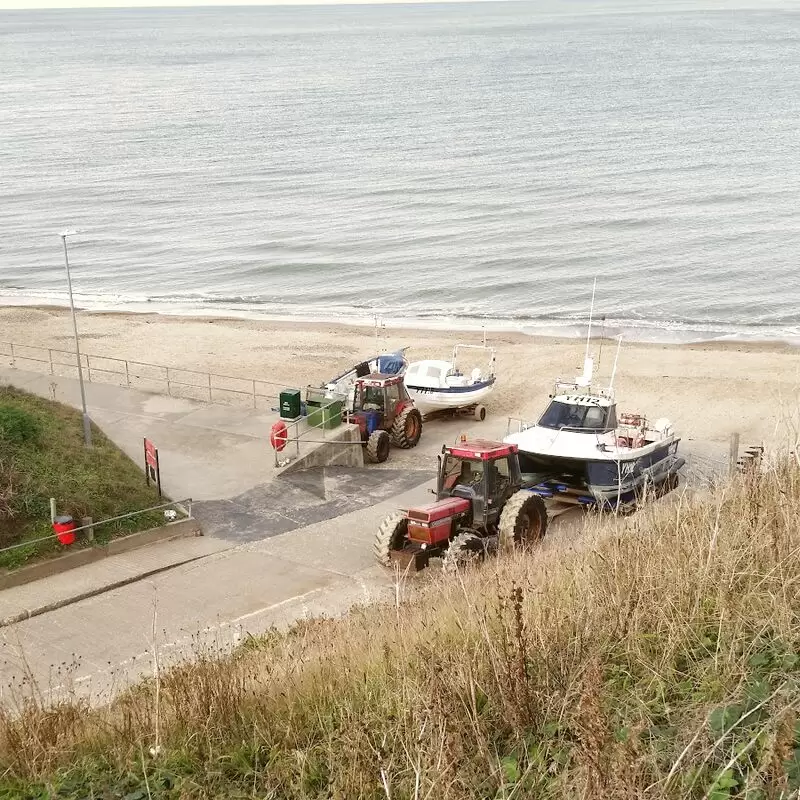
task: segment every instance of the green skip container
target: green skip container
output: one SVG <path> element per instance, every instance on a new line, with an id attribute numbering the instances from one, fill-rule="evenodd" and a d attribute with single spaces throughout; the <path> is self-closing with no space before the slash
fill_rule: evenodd
<path id="1" fill-rule="evenodd" d="M 320 405 L 319 402 L 309 399 L 307 402 L 308 415 L 306 420 L 309 427 L 332 429 L 339 426 L 342 421 L 342 413 L 343 401 L 323 401 L 325 405 Z"/>
<path id="2" fill-rule="evenodd" d="M 293 421 L 301 417 L 301 394 L 300 390 L 283 390 L 279 396 L 279 406 L 281 419 Z"/>

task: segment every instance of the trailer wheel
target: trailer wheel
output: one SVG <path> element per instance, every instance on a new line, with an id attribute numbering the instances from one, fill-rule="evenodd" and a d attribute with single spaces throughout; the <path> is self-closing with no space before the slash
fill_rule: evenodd
<path id="1" fill-rule="evenodd" d="M 543 500 L 540 496 L 524 490 L 519 490 L 509 499 L 502 511 L 499 524 L 499 545 L 501 550 L 507 552 L 516 548 L 523 548 L 531 546 L 537 543 L 544 537 L 547 527 L 547 511 Z"/>
<path id="2" fill-rule="evenodd" d="M 407 406 L 395 419 L 392 426 L 392 440 L 394 445 L 399 448 L 406 449 L 410 449 L 416 446 L 421 436 L 422 430 L 422 418 L 419 411 L 414 406 Z"/>
<path id="3" fill-rule="evenodd" d="M 387 517 L 381 524 L 376 534 L 373 545 L 373 552 L 376 559 L 381 565 L 387 567 L 391 566 L 391 552 L 403 550 L 405 544 L 408 527 L 408 519 L 404 514 L 396 513 Z"/>
<path id="4" fill-rule="evenodd" d="M 383 463 L 388 459 L 390 450 L 391 442 L 388 432 L 383 430 L 377 430 L 372 433 L 367 442 L 365 451 L 367 459 L 370 463 Z"/>
<path id="5" fill-rule="evenodd" d="M 475 407 L 474 412 L 474 416 L 477 421 L 484 421 L 486 417 L 486 410 L 485 406 L 479 404 Z"/>

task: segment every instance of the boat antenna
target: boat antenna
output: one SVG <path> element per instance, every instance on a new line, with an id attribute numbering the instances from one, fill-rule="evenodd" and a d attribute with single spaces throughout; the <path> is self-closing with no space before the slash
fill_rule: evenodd
<path id="1" fill-rule="evenodd" d="M 618 344 L 617 348 L 609 385 L 609 389 L 613 389 L 613 385 L 616 372 L 617 368 L 617 364 L 620 351 L 623 334 L 618 335 Z"/>
<path id="2" fill-rule="evenodd" d="M 606 318 L 604 314 L 601 319 L 602 323 L 601 334 L 599 347 L 597 369 L 599 374 L 600 369 L 602 352 L 603 342 L 605 335 L 605 324 Z"/>
<path id="3" fill-rule="evenodd" d="M 592 326 L 592 321 L 594 306 L 597 278 L 595 275 L 593 286 L 591 300 L 589 320 L 588 326 L 585 359 L 588 361 Z"/>

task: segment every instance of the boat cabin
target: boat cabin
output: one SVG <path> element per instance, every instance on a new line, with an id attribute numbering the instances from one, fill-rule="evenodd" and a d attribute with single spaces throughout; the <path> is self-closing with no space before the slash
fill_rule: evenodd
<path id="1" fill-rule="evenodd" d="M 467 386 L 480 380 L 481 372 L 478 368 L 474 369 L 471 375 L 465 375 L 450 362 L 441 360 L 423 360 L 410 365 L 405 375 L 407 385 L 414 387 L 438 389 L 463 386 Z"/>
<path id="2" fill-rule="evenodd" d="M 553 398 L 538 422 L 539 427 L 557 430 L 566 430 L 574 432 L 600 433 L 613 430 L 617 427 L 616 404 L 608 397 L 586 394 L 575 394 L 571 395 L 559 395 Z"/>

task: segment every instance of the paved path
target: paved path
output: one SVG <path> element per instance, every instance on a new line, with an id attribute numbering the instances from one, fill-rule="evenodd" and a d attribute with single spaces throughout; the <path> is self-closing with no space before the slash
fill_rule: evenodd
<path id="1" fill-rule="evenodd" d="M 353 471 L 333 467 L 274 479 L 272 454 L 267 438 L 274 415 L 239 407 L 222 407 L 99 384 L 86 385 L 91 419 L 119 446 L 138 462 L 144 435 L 158 444 L 165 492 L 176 498 L 191 497 L 206 535 L 145 548 L 34 583 L 0 592 L 0 618 L 61 601 L 127 580 L 125 585 L 0 629 L 0 684 L 7 693 L 31 677 L 44 689 L 72 684 L 95 696 L 152 670 L 153 619 L 156 615 L 156 643 L 164 658 L 189 654 L 197 645 L 226 647 L 249 630 L 256 632 L 310 613 L 341 613 L 354 603 L 374 599 L 390 589 L 392 577 L 372 563 L 371 540 L 380 519 L 396 507 L 430 498 L 424 485 L 432 473 L 391 468 Z M 80 407 L 78 381 L 0 367 L 0 381 Z"/>
<path id="2" fill-rule="evenodd" d="M 73 688 L 97 700 L 135 678 L 152 673 L 153 631 L 155 613 L 156 642 L 162 663 L 204 649 L 225 650 L 249 632 L 257 633 L 307 615 L 344 613 L 351 605 L 393 595 L 391 575 L 374 564 L 370 546 L 377 523 L 393 509 L 429 498 L 425 484 L 392 499 L 284 534 L 250 542 L 0 630 L 0 684 L 6 693 L 18 691 L 22 680 L 31 677 L 45 690 Z"/>

